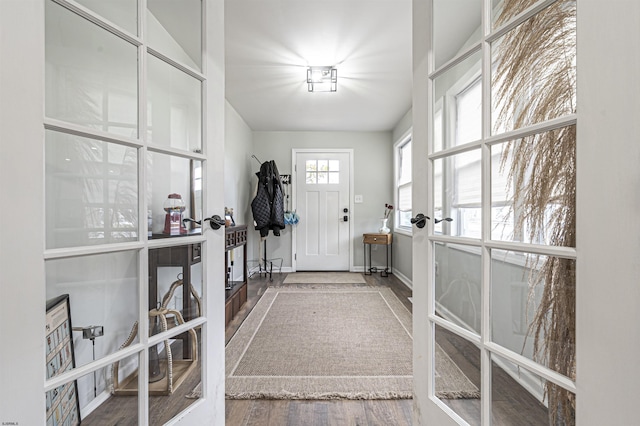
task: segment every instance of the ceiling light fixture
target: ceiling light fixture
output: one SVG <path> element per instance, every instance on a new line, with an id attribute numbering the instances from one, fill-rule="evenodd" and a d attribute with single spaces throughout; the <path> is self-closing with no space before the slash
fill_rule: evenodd
<path id="1" fill-rule="evenodd" d="M 333 92 L 337 91 L 337 69 L 330 66 L 324 66 L 318 67 L 312 66 L 307 68 L 307 74 L 308 92 Z"/>

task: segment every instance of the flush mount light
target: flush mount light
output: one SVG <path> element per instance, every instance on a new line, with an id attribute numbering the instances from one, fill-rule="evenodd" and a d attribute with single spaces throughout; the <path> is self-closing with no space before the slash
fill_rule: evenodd
<path id="1" fill-rule="evenodd" d="M 337 69 L 330 66 L 323 66 L 317 67 L 313 66 L 307 68 L 307 74 L 308 92 L 333 92 L 337 91 Z"/>

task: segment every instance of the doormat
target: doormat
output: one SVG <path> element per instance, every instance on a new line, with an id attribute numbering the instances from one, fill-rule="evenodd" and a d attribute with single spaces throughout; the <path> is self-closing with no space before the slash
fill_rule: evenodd
<path id="1" fill-rule="evenodd" d="M 388 288 L 305 289 L 277 287 L 268 289 L 226 347 L 226 398 L 231 399 L 397 399 L 411 398 L 413 386 L 412 363 L 412 315 Z M 438 346 L 437 349 L 445 357 L 439 356 L 436 388 L 446 391 L 441 398 L 460 398 L 478 390 L 455 365 L 445 368 L 445 364 L 453 362 Z M 444 385 L 440 381 L 452 382 Z"/>
<path id="2" fill-rule="evenodd" d="M 367 283 L 361 273 L 341 272 L 298 272 L 294 273 L 289 273 L 282 284 L 339 284 L 362 283 Z"/>

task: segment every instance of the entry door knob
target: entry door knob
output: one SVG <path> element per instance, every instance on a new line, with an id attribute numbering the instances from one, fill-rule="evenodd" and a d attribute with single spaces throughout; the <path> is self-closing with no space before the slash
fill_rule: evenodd
<path id="1" fill-rule="evenodd" d="M 429 220 L 430 218 L 421 213 L 417 213 L 416 217 L 411 218 L 410 221 L 411 223 L 416 225 L 418 228 L 422 228 L 425 226 L 426 220 Z"/>

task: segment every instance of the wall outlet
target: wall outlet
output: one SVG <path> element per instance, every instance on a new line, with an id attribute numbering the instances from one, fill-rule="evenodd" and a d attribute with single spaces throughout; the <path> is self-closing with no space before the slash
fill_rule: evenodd
<path id="1" fill-rule="evenodd" d="M 363 195 L 355 195 L 354 198 L 354 203 L 363 203 Z"/>

